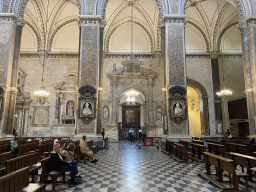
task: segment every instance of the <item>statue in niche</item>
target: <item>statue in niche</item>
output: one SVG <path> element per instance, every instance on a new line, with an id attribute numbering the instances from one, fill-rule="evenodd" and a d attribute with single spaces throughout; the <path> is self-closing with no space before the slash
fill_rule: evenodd
<path id="1" fill-rule="evenodd" d="M 72 101 L 68 102 L 67 110 L 67 114 L 68 116 L 72 116 L 73 118 L 74 114 L 74 105 Z"/>
<path id="2" fill-rule="evenodd" d="M 174 115 L 177 117 L 182 116 L 184 111 L 183 107 L 182 109 L 182 104 L 178 102 L 178 103 L 175 104 L 174 107 L 175 105 L 174 111 Z"/>
<path id="3" fill-rule="evenodd" d="M 86 102 L 88 103 L 85 103 L 83 107 L 84 107 L 83 110 L 83 115 L 86 116 L 91 116 L 92 114 L 92 112 L 90 108 L 90 103 Z"/>
<path id="4" fill-rule="evenodd" d="M 162 114 L 162 110 L 161 106 L 158 106 L 156 110 L 156 116 L 157 120 L 161 120 Z"/>
<path id="5" fill-rule="evenodd" d="M 109 111 L 108 112 L 108 107 L 106 106 L 104 106 L 103 111 L 103 119 L 106 120 L 108 119 Z"/>

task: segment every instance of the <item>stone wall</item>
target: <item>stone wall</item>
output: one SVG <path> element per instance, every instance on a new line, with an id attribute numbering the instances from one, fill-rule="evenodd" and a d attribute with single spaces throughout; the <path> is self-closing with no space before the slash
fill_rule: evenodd
<path id="1" fill-rule="evenodd" d="M 48 58 L 45 66 L 44 77 L 44 84 L 46 91 L 50 93 L 48 100 L 49 110 L 49 121 L 46 127 L 33 127 L 34 110 L 35 100 L 33 93 L 39 90 L 41 85 L 42 73 L 43 68 L 40 62 L 40 58 L 20 58 L 19 63 L 19 68 L 23 70 L 27 75 L 25 79 L 25 83 L 24 90 L 25 92 L 29 92 L 33 101 L 30 105 L 29 118 L 27 135 L 30 136 L 37 135 L 46 136 L 50 136 L 56 132 L 51 129 L 58 124 L 58 119 L 55 118 L 56 106 L 56 86 L 60 85 L 66 80 L 65 78 L 67 74 L 73 72 L 77 73 L 78 69 L 78 58 Z"/>

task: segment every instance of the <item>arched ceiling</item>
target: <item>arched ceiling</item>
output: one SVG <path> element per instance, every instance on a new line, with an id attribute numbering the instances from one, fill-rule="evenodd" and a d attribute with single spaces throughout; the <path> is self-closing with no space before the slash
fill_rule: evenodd
<path id="1" fill-rule="evenodd" d="M 133 43 L 135 48 L 133 52 L 153 52 L 159 49 L 159 25 L 158 27 L 159 19 L 159 9 L 156 0 L 132 0 L 134 4 L 133 9 L 129 2 L 132 1 L 130 0 L 109 0 L 106 9 L 106 13 L 105 17 L 106 25 L 104 31 L 104 48 L 105 52 L 130 52 L 131 36 L 131 25 L 132 27 L 131 18 L 132 8 L 133 10 L 133 23 L 134 27 L 133 36 L 136 37 L 143 37 L 144 42 L 140 41 L 134 39 Z M 124 37 L 124 26 L 127 33 Z M 124 47 L 124 43 L 129 44 Z M 120 47 L 118 44 L 120 41 Z M 116 49 L 118 46 L 120 49 Z"/>
<path id="2" fill-rule="evenodd" d="M 227 27 L 233 26 L 238 23 L 239 19 L 239 13 L 236 4 L 233 0 L 204 0 L 206 1 L 198 0 L 189 0 L 186 6 L 185 15 L 186 13 L 186 19 L 190 22 L 187 24 L 196 27 L 201 34 L 201 38 L 203 37 L 205 40 L 205 44 L 209 43 L 208 44 L 208 51 L 217 51 L 219 48 L 218 43 L 219 37 L 223 35 L 223 31 L 227 31 Z M 237 43 L 242 41 L 241 40 L 240 34 L 236 29 L 232 34 L 236 36 L 233 39 L 233 41 L 239 41 L 237 42 L 229 42 L 229 48 L 233 43 L 237 48 Z M 186 39 L 186 43 L 190 43 L 188 39 Z M 188 28 L 185 32 L 189 33 Z M 194 36 L 189 34 L 185 36 Z"/>
<path id="3" fill-rule="evenodd" d="M 60 52 L 78 52 L 79 44 L 79 28 L 77 22 L 79 14 L 78 6 L 75 0 L 64 1 L 62 0 L 29 0 L 26 7 L 25 11 L 24 18 L 26 24 L 23 31 L 22 35 L 21 46 L 21 52 L 28 52 L 39 51 L 45 49 L 49 51 Z M 62 40 L 57 39 L 62 36 Z M 30 40 L 30 44 L 26 43 Z"/>

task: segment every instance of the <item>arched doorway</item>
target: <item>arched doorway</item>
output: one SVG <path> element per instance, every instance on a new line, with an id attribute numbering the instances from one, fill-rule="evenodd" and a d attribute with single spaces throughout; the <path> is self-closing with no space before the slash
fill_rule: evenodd
<path id="1" fill-rule="evenodd" d="M 134 136 L 136 139 L 139 135 L 139 131 L 143 129 L 145 129 L 146 115 L 146 107 L 145 96 L 140 90 L 131 88 L 126 90 L 122 92 L 120 96 L 119 108 L 119 116 L 118 120 L 121 125 L 121 127 L 119 127 L 119 139 L 124 140 L 128 139 L 128 132 L 130 128 L 133 128 L 134 132 Z M 140 94 L 136 97 L 131 101 L 125 93 L 129 92 L 131 90 L 135 91 Z"/>

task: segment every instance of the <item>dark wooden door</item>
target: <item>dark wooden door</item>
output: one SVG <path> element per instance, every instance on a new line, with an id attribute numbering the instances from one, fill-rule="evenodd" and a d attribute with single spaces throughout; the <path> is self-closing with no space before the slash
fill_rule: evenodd
<path id="1" fill-rule="evenodd" d="M 249 129 L 249 123 L 247 122 L 241 122 L 243 123 L 238 123 L 239 134 L 239 138 L 242 139 L 247 139 L 250 134 Z"/>

